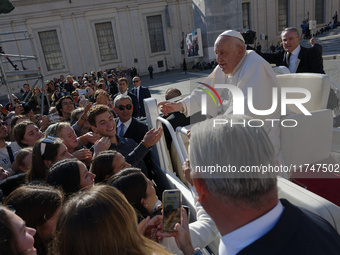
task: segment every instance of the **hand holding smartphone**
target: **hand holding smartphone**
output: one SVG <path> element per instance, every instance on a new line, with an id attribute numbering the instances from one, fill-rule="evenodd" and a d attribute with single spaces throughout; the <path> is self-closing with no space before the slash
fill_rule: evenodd
<path id="1" fill-rule="evenodd" d="M 175 189 L 173 190 L 165 190 L 163 193 L 163 223 L 162 221 L 163 232 L 175 232 L 174 228 L 177 223 L 181 224 L 181 219 L 182 196 L 180 190 Z"/>

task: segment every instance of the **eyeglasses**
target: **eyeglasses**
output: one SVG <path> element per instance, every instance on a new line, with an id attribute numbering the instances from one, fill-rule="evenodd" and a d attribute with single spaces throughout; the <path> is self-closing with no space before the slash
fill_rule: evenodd
<path id="1" fill-rule="evenodd" d="M 133 83 L 136 83 L 140 81 L 141 80 L 137 80 L 133 81 Z"/>
<path id="2" fill-rule="evenodd" d="M 127 110 L 131 110 L 132 109 L 132 105 L 130 104 L 125 105 L 127 106 L 121 105 L 120 104 L 117 108 L 122 111 L 126 108 Z"/>
<path id="3" fill-rule="evenodd" d="M 56 138 L 51 136 L 47 136 L 49 137 L 45 138 L 41 141 L 40 148 L 41 156 L 43 156 L 45 152 L 46 148 L 46 144 L 53 144 L 55 142 Z"/>

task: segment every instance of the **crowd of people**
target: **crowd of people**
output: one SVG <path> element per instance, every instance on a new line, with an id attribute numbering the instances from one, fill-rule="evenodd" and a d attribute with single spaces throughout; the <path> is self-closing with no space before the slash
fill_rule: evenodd
<path id="1" fill-rule="evenodd" d="M 250 117 L 280 119 L 280 106 L 269 116 L 258 116 L 246 108 L 245 113 L 251 117 L 241 115 L 233 116 L 233 111 L 232 96 L 230 91 L 222 96 L 223 108 L 218 110 L 209 100 L 207 113 L 212 117 L 193 126 L 190 133 L 189 159 L 183 165 L 183 171 L 193 197 L 196 219 L 189 224 L 186 211 L 182 208 L 181 223 L 175 225 L 173 232 L 162 232 L 161 202 L 152 178 L 157 170 L 150 162 L 150 149 L 161 139 L 163 128 L 148 130 L 148 126 L 140 120 L 145 114 L 143 99 L 151 96 L 150 91 L 141 85 L 143 80 L 137 75 L 94 73 L 84 75 L 75 80 L 71 75 L 46 82 L 46 98 L 40 98 L 40 103 L 29 103 L 41 92 L 39 86 L 33 94 L 27 85 L 22 99 L 16 98 L 5 107 L 9 112 L 4 112 L 0 124 L 0 186 L 3 203 L 0 207 L 0 254 L 92 254 L 184 254 L 195 255 L 204 254 L 200 250 L 212 242 L 220 241 L 219 254 L 338 254 L 340 249 L 340 236 L 327 221 L 278 197 L 276 173 L 218 173 L 212 176 L 208 171 L 199 172 L 192 170 L 205 165 L 235 166 L 239 168 L 243 165 L 254 166 L 284 164 L 280 143 L 280 125 L 247 126 L 231 124 L 247 121 Z M 254 107 L 260 110 L 269 109 L 271 105 L 271 90 L 279 86 L 275 74 L 268 62 L 285 65 L 293 72 L 323 72 L 322 59 L 317 58 L 321 53 L 315 48 L 308 50 L 299 46 L 300 36 L 296 28 L 286 28 L 281 35 L 285 52 L 259 55 L 254 51 L 246 50 L 245 40 L 238 31 L 228 30 L 219 35 L 214 46 L 218 64 L 207 81 L 212 88 L 217 84 L 232 84 L 243 91 L 256 85 L 257 95 L 253 100 Z M 172 114 L 168 118 L 173 126 L 178 126 L 200 110 L 202 90 L 194 90 L 190 96 L 176 102 L 168 101 L 160 102 L 159 106 L 164 115 Z M 166 100 L 182 95 L 178 89 L 173 88 L 166 92 Z M 214 125 L 214 117 L 227 119 L 225 125 Z M 128 92 L 128 85 L 132 81 L 134 88 Z"/>
<path id="2" fill-rule="evenodd" d="M 89 75 L 85 74 L 77 79 L 70 75 L 46 81 L 46 97 L 42 98 L 41 87 L 36 86 L 31 90 L 30 85 L 25 82 L 21 98 L 13 94 L 14 104 L 9 100 L 2 113 L 0 124 L 0 199 L 5 207 L 0 207 L 0 254 L 41 254 L 90 254 L 74 252 L 65 242 L 64 247 L 58 246 L 63 238 L 71 233 L 59 225 L 65 208 L 69 208 L 74 197 L 90 190 L 96 193 L 95 189 L 102 190 L 104 195 L 99 207 L 107 203 L 108 208 L 115 207 L 116 212 L 107 212 L 107 220 L 113 223 L 118 211 L 123 215 L 128 215 L 130 229 L 121 232 L 127 235 L 131 234 L 131 250 L 126 249 L 126 254 L 151 254 L 151 250 L 159 254 L 182 253 L 187 254 L 196 252 L 194 248 L 204 247 L 219 235 L 215 226 L 199 204 L 196 209 L 201 215 L 196 224 L 188 226 L 184 218 L 182 226 L 175 226 L 179 230 L 170 236 L 152 237 L 155 242 L 147 241 L 151 238 L 145 232 L 147 227 L 153 226 L 156 231 L 161 221 L 159 200 L 155 195 L 155 189 L 151 180 L 151 172 L 155 171 L 150 163 L 150 150 L 159 140 L 163 132 L 162 128 L 149 130 L 145 122 L 145 112 L 143 99 L 151 97 L 149 89 L 143 86 L 141 78 L 134 72 L 108 74 L 104 72 L 93 72 Z M 130 195 L 123 192 L 131 206 L 126 202 L 122 208 L 116 208 L 115 204 L 124 202 L 121 193 L 114 188 L 108 188 L 112 181 L 110 177 L 115 177 L 115 185 L 120 181 L 118 173 L 130 169 L 138 174 L 146 182 L 130 186 Z M 91 244 L 93 250 L 98 251 L 91 254 L 110 254 L 100 250 L 108 248 L 112 252 L 116 243 L 110 241 L 111 245 L 105 248 Z M 206 239 L 198 238 L 197 225 L 207 229 Z M 18 224 L 26 233 L 24 237 L 13 228 L 13 224 Z M 99 187 L 93 188 L 94 184 L 108 184 L 107 187 Z M 137 201 L 145 206 L 144 210 L 132 201 Z M 115 247 L 118 254 L 124 244 Z M 123 227 L 126 222 L 116 219 Z M 128 90 L 129 84 L 134 84 L 133 89 Z M 191 241 L 190 232 L 196 233 Z M 115 228 L 103 221 L 108 228 Z M 93 212 L 99 212 L 93 204 Z M 115 196 L 108 199 L 107 194 Z M 79 237 L 80 245 L 84 241 Z M 98 228 L 99 232 L 107 230 Z M 27 241 L 21 244 L 23 238 Z"/>

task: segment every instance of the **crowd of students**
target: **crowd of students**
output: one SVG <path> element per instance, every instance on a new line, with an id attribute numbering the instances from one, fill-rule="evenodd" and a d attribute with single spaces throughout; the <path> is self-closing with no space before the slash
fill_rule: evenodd
<path id="1" fill-rule="evenodd" d="M 41 88 L 36 86 L 32 90 L 27 83 L 23 87 L 25 91 L 20 99 L 13 94 L 14 104 L 10 102 L 6 105 L 0 123 L 0 198 L 3 204 L 0 208 L 0 254 L 41 254 L 167 254 L 171 252 L 189 254 L 201 254 L 193 248 L 204 247 L 219 235 L 211 219 L 198 204 L 197 207 L 199 213 L 198 224 L 189 226 L 185 219 L 176 227 L 178 231 L 168 236 L 161 233 L 152 237 L 146 234 L 146 228 L 152 226 L 157 232 L 161 221 L 159 201 L 152 181 L 148 179 L 151 170 L 148 161 L 148 153 L 151 147 L 158 142 L 162 134 L 162 128 L 149 130 L 145 124 L 140 121 L 145 113 L 139 104 L 140 99 L 151 96 L 149 91 L 140 85 L 142 80 L 131 71 L 109 74 L 102 72 L 87 74 L 77 78 L 70 76 L 46 81 L 46 96 L 42 98 Z M 132 177 L 126 182 L 128 193 L 121 189 L 119 185 L 130 171 L 144 182 L 138 184 Z M 207 236 L 202 240 L 198 235 L 198 228 L 207 230 Z M 132 93 L 127 90 L 130 83 L 136 85 Z M 89 241 L 100 236 L 104 239 L 97 242 Z M 73 211 L 76 218 L 72 219 L 68 216 Z M 45 99 L 44 110 L 40 107 Z M 192 242 L 189 233 L 194 236 Z M 133 201 L 138 201 L 139 206 Z"/>

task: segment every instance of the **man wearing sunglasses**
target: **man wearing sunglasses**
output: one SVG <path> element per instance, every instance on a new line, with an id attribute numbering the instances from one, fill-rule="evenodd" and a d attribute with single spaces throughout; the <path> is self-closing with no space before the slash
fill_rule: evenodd
<path id="1" fill-rule="evenodd" d="M 143 140 L 145 134 L 148 130 L 147 126 L 132 116 L 133 109 L 132 100 L 129 96 L 120 95 L 115 98 L 114 103 L 114 109 L 118 118 L 115 119 L 117 126 L 117 132 L 118 136 L 123 137 L 134 139 L 137 144 Z"/>
<path id="2" fill-rule="evenodd" d="M 143 99 L 148 98 L 152 97 L 151 96 L 149 89 L 146 87 L 141 86 L 141 81 L 140 77 L 136 76 L 133 79 L 133 85 L 135 86 L 131 91 L 137 98 L 138 99 L 140 115 L 141 116 L 145 117 L 145 111 Z"/>
<path id="3" fill-rule="evenodd" d="M 118 80 L 118 85 L 119 93 L 116 94 L 112 96 L 113 101 L 118 95 L 127 95 L 132 99 L 133 105 L 133 117 L 139 117 L 140 115 L 138 103 L 138 100 L 136 96 L 130 92 L 128 92 L 128 82 L 126 78 L 124 77 L 123 77 Z"/>

